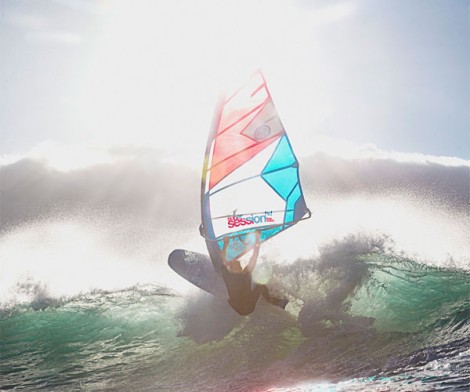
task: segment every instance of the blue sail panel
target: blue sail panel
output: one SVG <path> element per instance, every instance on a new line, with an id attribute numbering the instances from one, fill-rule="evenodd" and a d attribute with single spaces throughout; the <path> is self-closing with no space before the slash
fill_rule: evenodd
<path id="1" fill-rule="evenodd" d="M 263 171 L 263 174 L 278 170 L 281 168 L 288 167 L 295 164 L 297 162 L 287 137 L 285 134 L 280 140 L 274 153 L 272 157 L 267 164 Z"/>
<path id="2" fill-rule="evenodd" d="M 286 223 L 290 223 L 294 221 L 295 219 L 295 207 L 296 203 L 300 197 L 301 196 L 301 192 L 299 184 L 296 185 L 296 186 L 288 197 L 286 205 L 287 205 L 286 210 L 285 224 Z"/>
<path id="3" fill-rule="evenodd" d="M 276 192 L 286 201 L 293 188 L 298 184 L 298 179 L 297 168 L 290 167 L 272 172 L 262 175 L 263 178 L 273 189 Z"/>

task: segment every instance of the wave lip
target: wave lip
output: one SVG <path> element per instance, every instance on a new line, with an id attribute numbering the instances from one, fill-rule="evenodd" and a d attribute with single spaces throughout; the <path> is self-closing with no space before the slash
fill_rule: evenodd
<path id="1" fill-rule="evenodd" d="M 372 237 L 362 236 L 347 236 L 343 241 L 336 241 L 321 248 L 318 258 L 300 259 L 290 265 L 277 265 L 274 270 L 274 277 L 278 282 L 282 282 L 293 303 L 299 302 L 299 324 L 305 336 L 318 336 L 331 333 L 348 333 L 372 331 L 383 334 L 423 333 L 429 344 L 442 344 L 465 337 L 470 331 L 470 324 L 467 317 L 470 309 L 468 294 L 470 290 L 470 272 L 462 269 L 429 266 L 396 254 L 389 238 L 385 236 Z"/>

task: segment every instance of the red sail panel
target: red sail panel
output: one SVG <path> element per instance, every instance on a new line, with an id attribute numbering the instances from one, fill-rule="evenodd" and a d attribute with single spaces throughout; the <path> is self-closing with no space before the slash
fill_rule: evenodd
<path id="1" fill-rule="evenodd" d="M 246 85 L 226 101 L 223 107 L 219 123 L 217 129 L 212 155 L 210 171 L 209 190 L 224 178 L 253 157 L 277 138 L 270 138 L 275 135 L 269 135 L 261 140 L 256 140 L 253 136 L 253 132 L 248 132 L 253 126 L 258 127 L 261 120 L 263 121 L 267 114 L 265 110 L 266 107 L 272 107 L 271 98 L 261 74 L 258 74 Z"/>
<path id="2" fill-rule="evenodd" d="M 258 103 L 252 107 L 249 107 L 241 109 L 231 110 L 228 108 L 224 108 L 218 130 L 217 129 L 217 134 L 220 135 L 228 131 L 243 130 L 258 114 L 261 109 L 266 105 L 266 101 L 262 102 L 263 103 Z"/>
<path id="3" fill-rule="evenodd" d="M 259 112 L 261 108 L 258 109 L 240 120 L 241 121 L 235 123 L 231 122 L 232 126 L 223 132 L 220 132 L 216 138 L 212 160 L 212 168 L 221 162 L 240 151 L 250 147 L 251 146 L 256 143 L 252 139 L 245 136 L 241 133 Z M 222 130 L 228 121 L 221 121 L 221 126 L 218 128 Z"/>
<path id="4" fill-rule="evenodd" d="M 211 189 L 219 182 L 225 177 L 231 173 L 236 169 L 252 158 L 270 144 L 279 139 L 280 135 L 275 135 L 274 137 L 265 140 L 261 142 L 256 143 L 251 140 L 251 146 L 245 149 L 240 151 L 236 154 L 221 162 L 217 166 L 213 166 L 210 170 L 210 174 L 209 189 Z M 246 139 L 250 140 L 249 138 L 243 137 Z"/>

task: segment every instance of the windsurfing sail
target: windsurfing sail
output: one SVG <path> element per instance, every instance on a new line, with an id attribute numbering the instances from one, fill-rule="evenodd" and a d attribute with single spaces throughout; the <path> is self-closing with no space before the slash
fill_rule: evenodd
<path id="1" fill-rule="evenodd" d="M 310 216 L 303 194 L 299 177 L 299 165 L 285 130 L 278 116 L 263 75 L 258 70 L 246 85 L 227 99 L 223 99 L 217 107 L 208 141 L 203 167 L 201 193 L 201 204 L 202 220 L 201 233 L 204 237 L 214 266 L 218 269 L 224 236 L 229 236 L 230 240 L 226 256 L 228 262 L 238 258 L 252 249 L 255 241 L 254 231 L 261 230 L 261 243 L 287 229 L 303 219 Z"/>

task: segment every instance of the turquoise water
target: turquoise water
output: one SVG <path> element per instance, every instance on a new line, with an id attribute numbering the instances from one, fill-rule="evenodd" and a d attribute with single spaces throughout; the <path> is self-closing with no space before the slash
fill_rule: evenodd
<path id="1" fill-rule="evenodd" d="M 461 269 L 431 267 L 386 251 L 382 246 L 357 246 L 363 239 L 351 238 L 332 244 L 314 259 L 299 260 L 289 265 L 275 265 L 274 274 L 282 274 L 287 284 L 282 288 L 291 300 L 288 313 L 260 301 L 255 313 L 247 317 L 238 317 L 224 301 L 196 291 L 181 293 L 160 285 L 138 285 L 118 290 L 96 290 L 68 297 L 50 297 L 42 295 L 30 301 L 3 307 L 0 318 L 0 390 L 95 391 L 186 391 L 205 390 L 263 391 L 434 390 L 467 390 L 470 380 L 470 273 Z"/>

